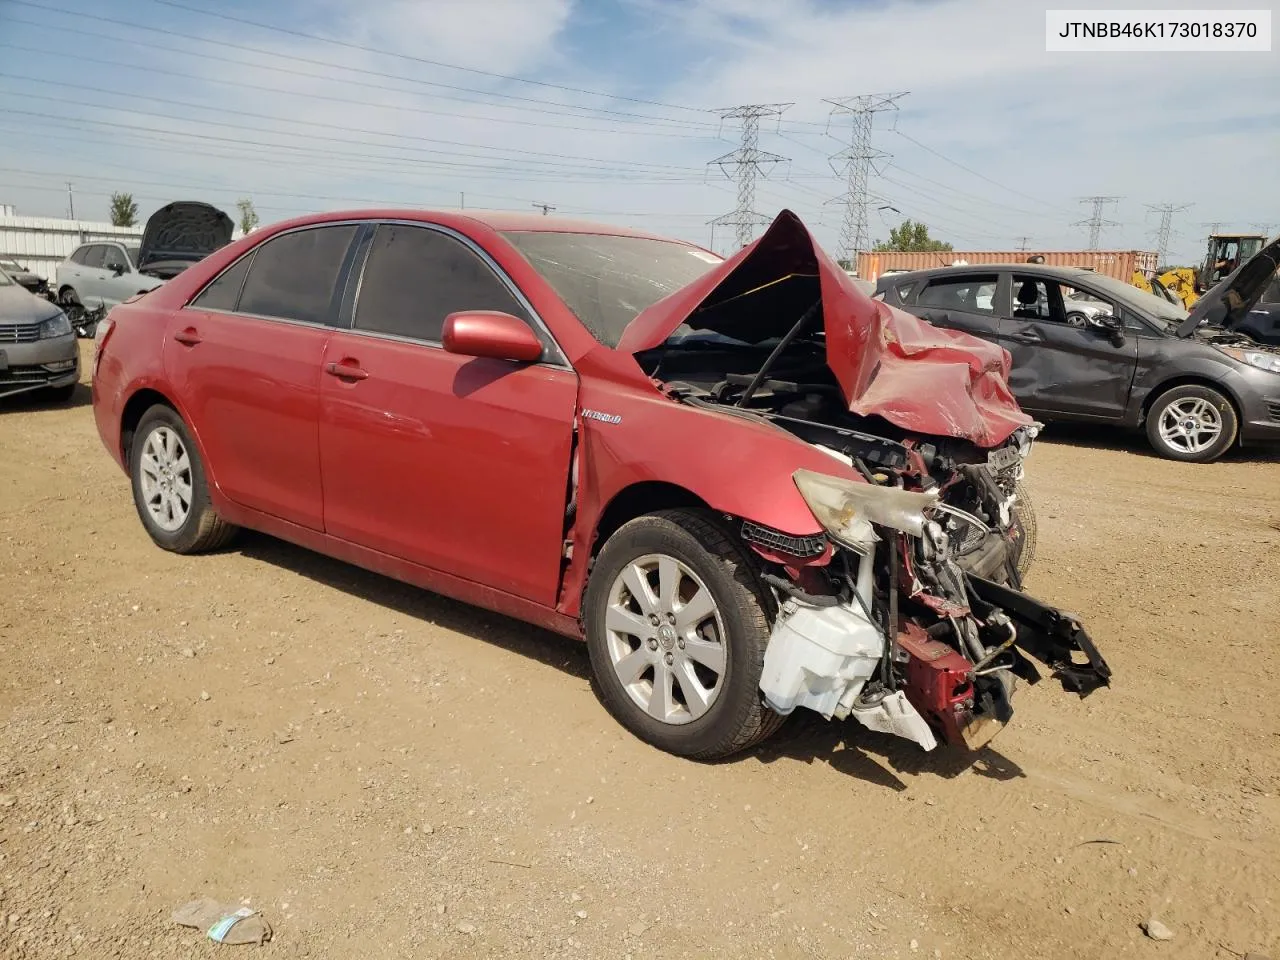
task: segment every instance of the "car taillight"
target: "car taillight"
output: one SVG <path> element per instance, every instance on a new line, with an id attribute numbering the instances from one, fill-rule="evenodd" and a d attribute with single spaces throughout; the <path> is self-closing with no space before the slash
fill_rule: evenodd
<path id="1" fill-rule="evenodd" d="M 102 352 L 115 326 L 115 322 L 108 316 L 100 320 L 96 327 L 94 335 L 94 348 L 92 368 L 92 375 L 95 379 Z"/>

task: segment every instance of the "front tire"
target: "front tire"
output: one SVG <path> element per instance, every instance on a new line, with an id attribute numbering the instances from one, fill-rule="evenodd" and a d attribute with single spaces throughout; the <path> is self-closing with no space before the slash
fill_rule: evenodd
<path id="1" fill-rule="evenodd" d="M 1036 551 L 1038 528 L 1034 504 L 1023 481 L 1018 481 L 1015 485 L 1015 501 L 1012 509 L 1013 521 L 1018 527 L 1022 539 L 1016 564 L 1017 572 L 1020 578 L 1025 578 L 1034 560 Z"/>
<path id="2" fill-rule="evenodd" d="M 134 434 L 130 450 L 130 474 L 135 506 L 145 529 L 155 543 L 166 550 L 187 554 L 217 549 L 230 541 L 237 529 L 217 515 L 211 504 L 205 474 L 199 453 L 181 417 L 169 406 L 156 405 L 144 413 Z"/>
<path id="3" fill-rule="evenodd" d="M 631 520 L 611 536 L 596 559 L 587 588 L 584 609 L 586 639 L 597 687 L 603 705 L 621 724 L 640 739 L 667 752 L 699 760 L 715 760 L 737 753 L 773 734 L 784 719 L 764 705 L 758 688 L 770 629 L 771 594 L 761 584 L 749 556 L 708 513 L 683 509 L 663 511 Z"/>
<path id="4" fill-rule="evenodd" d="M 1218 390 L 1199 384 L 1186 384 L 1171 388 L 1156 399 L 1149 411 L 1146 422 L 1146 431 L 1151 446 L 1163 457 L 1184 462 L 1209 463 L 1221 457 L 1235 442 L 1238 430 L 1238 417 L 1230 400 Z"/>

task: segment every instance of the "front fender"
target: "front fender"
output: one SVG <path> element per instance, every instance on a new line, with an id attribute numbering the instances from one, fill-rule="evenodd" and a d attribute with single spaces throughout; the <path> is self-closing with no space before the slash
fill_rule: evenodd
<path id="1" fill-rule="evenodd" d="M 652 384 L 637 385 L 584 380 L 581 384 L 576 512 L 570 539 L 573 549 L 562 592 L 562 612 L 577 616 L 599 521 L 607 505 L 623 490 L 638 483 L 659 482 L 684 489 L 718 512 L 734 515 L 793 536 L 815 536 L 823 531 L 794 484 L 793 471 L 803 468 L 861 482 L 862 478 L 847 465 L 777 427 L 751 419 L 680 403 L 660 393 Z"/>

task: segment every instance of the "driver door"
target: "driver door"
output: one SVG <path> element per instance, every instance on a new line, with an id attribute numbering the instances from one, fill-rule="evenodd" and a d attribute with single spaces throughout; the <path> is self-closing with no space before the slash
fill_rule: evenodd
<path id="1" fill-rule="evenodd" d="M 321 369 L 320 452 L 325 531 L 332 536 L 549 606 L 555 606 L 561 567 L 578 379 L 503 275 L 476 248 L 451 233 L 422 224 L 377 224 L 359 283 L 350 330 L 336 331 L 326 346 Z M 544 342 L 544 361 L 532 364 L 451 354 L 439 344 L 445 316 L 460 310 L 497 310 L 525 319 Z"/>
<path id="2" fill-rule="evenodd" d="M 1016 399 L 1029 411 L 1100 421 L 1119 420 L 1127 408 L 1129 392 L 1137 367 L 1137 338 L 1132 334 L 1087 322 L 1079 326 L 1068 323 L 1061 285 L 1053 278 L 1014 273 L 1007 314 L 999 319 L 999 342 L 1010 354 L 1013 362 L 1009 382 Z M 1112 314 L 1119 317 L 1120 313 L 1106 297 L 1089 290 L 1090 296 L 1110 306 Z"/>

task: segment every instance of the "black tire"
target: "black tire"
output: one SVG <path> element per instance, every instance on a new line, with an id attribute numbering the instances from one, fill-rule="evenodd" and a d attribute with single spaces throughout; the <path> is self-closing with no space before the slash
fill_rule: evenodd
<path id="1" fill-rule="evenodd" d="M 1020 531 L 1021 545 L 1016 565 L 1017 572 L 1020 578 L 1024 578 L 1031 567 L 1035 557 L 1037 542 L 1038 527 L 1034 504 L 1023 481 L 1018 481 L 1015 485 L 1015 502 L 1012 510 L 1014 523 Z"/>
<path id="2" fill-rule="evenodd" d="M 777 730 L 785 719 L 764 705 L 758 688 L 771 627 L 772 596 L 760 582 L 755 566 L 742 547 L 706 512 L 680 509 L 662 511 L 630 521 L 609 537 L 595 562 L 586 592 L 584 611 L 585 631 L 598 694 L 605 708 L 627 729 L 642 740 L 669 753 L 702 761 L 725 758 L 760 742 Z M 695 574 L 714 599 L 724 628 L 725 667 L 718 695 L 704 714 L 679 725 L 650 716 L 631 698 L 613 666 L 605 624 L 610 591 L 622 571 L 637 558 L 657 554 L 674 558 Z"/>
<path id="3" fill-rule="evenodd" d="M 1146 420 L 1146 431 L 1149 442 L 1160 456 L 1178 461 L 1196 463 L 1207 463 L 1218 459 L 1235 443 L 1238 433 L 1238 416 L 1230 399 L 1219 391 L 1209 386 L 1197 384 L 1185 384 L 1174 387 L 1159 395 L 1150 407 Z M 1192 452 L 1170 443 L 1161 435 L 1161 419 L 1171 405 L 1188 400 L 1206 400 L 1220 418 L 1221 428 L 1217 439 L 1203 450 Z"/>
<path id="4" fill-rule="evenodd" d="M 180 416 L 170 407 L 160 404 L 151 407 L 143 414 L 133 435 L 129 454 L 130 474 L 135 506 L 144 527 L 154 542 L 164 549 L 183 554 L 189 554 L 214 550 L 228 544 L 238 529 L 220 518 L 211 505 L 203 465 L 197 448 Z M 187 516 L 176 529 L 166 530 L 151 516 L 143 489 L 142 459 L 149 437 L 160 428 L 166 428 L 176 434 L 187 456 L 189 464 L 191 497 Z"/>
<path id="5" fill-rule="evenodd" d="M 57 404 L 70 402 L 75 393 L 78 383 L 74 383 L 56 387 L 48 387 L 42 388 L 35 393 L 40 402 Z"/>

